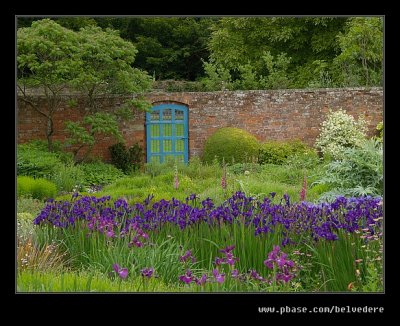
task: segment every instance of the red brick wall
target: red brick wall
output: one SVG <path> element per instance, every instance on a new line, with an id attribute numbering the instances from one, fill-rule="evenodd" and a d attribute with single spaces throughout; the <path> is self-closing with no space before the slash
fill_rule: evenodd
<path id="1" fill-rule="evenodd" d="M 300 139 L 312 146 L 319 133 L 319 128 L 329 109 L 335 110 L 342 108 L 355 117 L 364 115 L 368 124 L 369 135 L 374 134 L 377 123 L 383 119 L 383 88 L 346 88 L 342 89 L 293 90 L 276 90 L 207 92 L 161 93 L 150 93 L 145 97 L 153 104 L 173 102 L 187 105 L 189 109 L 189 156 L 200 155 L 205 141 L 208 137 L 219 128 L 230 126 L 244 129 L 255 135 L 260 141 Z M 18 144 L 37 138 L 45 139 L 45 126 L 41 116 L 19 100 L 18 105 Z M 141 112 L 135 112 L 135 120 L 122 123 L 121 130 L 129 146 L 137 141 L 145 149 L 145 114 Z M 66 135 L 62 130 L 65 120 L 77 120 L 82 118 L 85 112 L 82 99 L 78 99 L 78 107 L 72 110 L 65 104 L 55 115 L 55 140 L 64 140 Z M 96 145 L 92 153 L 109 161 L 108 146 L 115 142 L 109 138 Z M 121 99 L 115 98 L 106 100 L 105 107 L 111 111 L 119 107 Z"/>

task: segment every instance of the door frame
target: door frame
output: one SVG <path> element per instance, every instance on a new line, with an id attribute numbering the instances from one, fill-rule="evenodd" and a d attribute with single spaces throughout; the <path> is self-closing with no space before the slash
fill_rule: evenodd
<path id="1" fill-rule="evenodd" d="M 155 139 L 151 135 L 151 124 L 157 124 L 161 125 L 166 124 L 172 124 L 172 136 L 166 136 L 173 140 L 178 139 L 184 139 L 184 150 L 183 154 L 184 158 L 184 163 L 188 163 L 189 156 L 188 125 L 188 108 L 185 104 L 165 103 L 153 105 L 149 112 L 146 112 L 146 161 L 151 162 L 152 153 L 151 152 L 151 139 Z M 184 136 L 175 136 L 176 129 L 175 110 L 179 110 L 183 111 Z M 165 162 L 165 156 L 170 155 L 176 156 L 176 151 L 172 150 L 172 153 L 164 153 L 163 151 L 162 140 L 165 139 L 162 133 L 162 128 L 160 128 L 160 136 L 156 138 L 160 139 L 160 161 L 161 163 Z M 172 109 L 171 114 L 171 120 L 162 121 L 163 113 L 162 113 L 164 109 Z M 151 114 L 156 111 L 160 111 L 160 120 L 152 122 L 151 118 Z M 175 149 L 175 145 L 173 145 L 173 149 Z"/>

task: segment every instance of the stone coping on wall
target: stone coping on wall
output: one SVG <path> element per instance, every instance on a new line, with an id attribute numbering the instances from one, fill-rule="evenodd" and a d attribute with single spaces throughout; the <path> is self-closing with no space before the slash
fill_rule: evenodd
<path id="1" fill-rule="evenodd" d="M 383 92 L 383 87 L 345 87 L 343 88 L 316 88 L 294 89 L 275 89 L 253 90 L 235 90 L 231 91 L 227 90 L 221 91 L 199 92 L 193 92 L 187 91 L 181 92 L 151 91 L 145 93 L 139 94 L 126 95 L 116 94 L 110 94 L 106 95 L 96 96 L 96 98 L 135 98 L 139 95 L 146 96 L 162 95 L 171 96 L 185 93 L 190 94 L 223 94 L 258 93 L 304 93 L 321 93 L 330 92 L 353 91 Z M 66 90 L 65 92 L 61 92 L 59 96 L 64 96 L 69 97 L 73 96 L 80 97 L 85 97 L 85 94 L 78 91 Z M 41 97 L 45 97 L 43 90 L 36 88 L 38 89 L 27 89 L 27 95 Z M 17 96 L 22 97 L 21 91 L 17 90 Z"/>

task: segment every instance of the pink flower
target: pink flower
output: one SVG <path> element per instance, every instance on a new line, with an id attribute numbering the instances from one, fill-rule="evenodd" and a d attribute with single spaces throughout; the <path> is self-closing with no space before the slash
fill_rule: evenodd
<path id="1" fill-rule="evenodd" d="M 174 178 L 174 187 L 176 191 L 179 187 L 179 181 L 177 173 Z"/>
<path id="2" fill-rule="evenodd" d="M 300 201 L 302 201 L 306 200 L 307 184 L 306 175 L 304 175 L 304 179 L 302 188 L 300 194 Z"/>

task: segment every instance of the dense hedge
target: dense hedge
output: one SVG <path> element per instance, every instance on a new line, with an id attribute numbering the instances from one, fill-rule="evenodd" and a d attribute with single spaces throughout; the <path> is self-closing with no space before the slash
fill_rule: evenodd
<path id="1" fill-rule="evenodd" d="M 236 128 L 229 127 L 225 128 L 222 128 L 218 130 L 206 140 L 204 148 L 203 161 L 206 163 L 211 163 L 215 158 L 221 163 L 224 159 L 226 163 L 237 163 L 250 162 L 257 158 L 259 148 L 259 144 L 256 138 L 246 131 Z"/>
<path id="2" fill-rule="evenodd" d="M 35 179 L 31 177 L 26 176 L 22 176 L 17 178 L 17 192 L 18 196 L 23 196 L 30 197 L 38 199 L 54 198 L 57 192 L 57 188 L 55 184 L 45 179 L 41 178 Z"/>
<path id="3" fill-rule="evenodd" d="M 259 151 L 258 160 L 259 164 L 284 164 L 288 158 L 294 155 L 310 153 L 315 155 L 314 151 L 305 144 L 298 140 L 293 140 L 288 142 L 278 141 L 269 141 L 262 144 Z"/>

